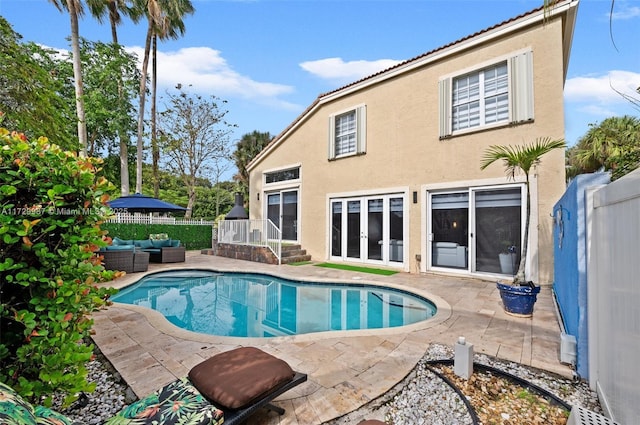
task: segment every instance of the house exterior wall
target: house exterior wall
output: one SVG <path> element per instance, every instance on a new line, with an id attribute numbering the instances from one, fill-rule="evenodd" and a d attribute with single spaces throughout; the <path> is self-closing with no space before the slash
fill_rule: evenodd
<path id="1" fill-rule="evenodd" d="M 539 137 L 564 138 L 563 101 L 564 68 L 563 53 L 563 21 L 557 18 L 548 22 L 521 29 L 485 44 L 442 57 L 423 66 L 361 88 L 357 85 L 321 97 L 291 130 L 279 138 L 277 148 L 268 150 L 250 170 L 250 218 L 265 217 L 264 193 L 279 188 L 298 188 L 300 213 L 298 240 L 315 260 L 327 260 L 330 255 L 330 199 L 338 196 L 397 193 L 404 198 L 406 228 L 403 270 L 413 272 L 426 270 L 427 241 L 426 214 L 427 191 L 434 188 L 450 188 L 491 184 L 513 184 L 506 177 L 502 165 L 498 163 L 480 171 L 480 160 L 486 148 L 492 145 L 513 145 L 532 141 Z M 499 126 L 457 135 L 440 140 L 439 125 L 438 80 L 445 76 L 465 73 L 527 49 L 533 52 L 534 121 L 522 124 Z M 547 154 L 532 174 L 532 218 L 530 240 L 530 277 L 542 284 L 551 283 L 553 275 L 552 209 L 565 187 L 564 152 L 559 150 Z M 366 153 L 328 161 L 329 116 L 361 106 L 366 105 Z M 300 180 L 265 185 L 263 173 L 292 166 L 300 166 Z M 413 202 L 413 192 L 417 192 L 417 203 Z"/>

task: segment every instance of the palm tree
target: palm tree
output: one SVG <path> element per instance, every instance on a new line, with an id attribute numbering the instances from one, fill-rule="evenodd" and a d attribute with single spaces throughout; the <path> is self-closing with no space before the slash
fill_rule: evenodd
<path id="1" fill-rule="evenodd" d="M 255 131 L 243 135 L 236 145 L 236 149 L 233 153 L 233 158 L 238 171 L 232 178 L 239 183 L 240 192 L 244 195 L 244 199 L 248 201 L 249 183 L 249 174 L 246 167 L 274 138 L 269 132 L 261 132 Z"/>
<path id="2" fill-rule="evenodd" d="M 577 144 L 568 150 L 568 173 L 570 177 L 583 173 L 591 173 L 602 169 L 611 172 L 613 181 L 638 168 L 640 161 L 640 119 L 629 115 L 620 117 L 611 117 L 604 120 L 599 124 L 591 124 L 587 133 L 579 139 Z"/>
<path id="3" fill-rule="evenodd" d="M 139 9 L 129 7 L 126 0 L 86 0 L 86 2 L 91 14 L 101 23 L 107 15 L 110 23 L 113 45 L 119 45 L 118 40 L 117 27 L 121 22 L 121 14 L 128 16 L 135 22 L 138 22 L 141 17 Z M 121 196 L 129 195 L 129 180 L 128 157 L 128 150 L 130 141 L 128 132 L 120 132 L 119 137 L 120 174 L 121 186 Z M 123 95 L 122 80 L 122 76 L 118 74 L 118 87 L 120 100 Z"/>
<path id="4" fill-rule="evenodd" d="M 60 11 L 66 9 L 70 16 L 71 38 L 73 65 L 73 71 L 75 83 L 76 110 L 78 122 L 77 124 L 78 128 L 79 156 L 86 157 L 87 153 L 87 134 L 85 117 L 81 59 L 79 41 L 79 29 L 78 18 L 82 15 L 83 11 L 82 3 L 78 0 L 48 0 Z"/>
<path id="5" fill-rule="evenodd" d="M 139 110 L 137 134 L 137 152 L 136 175 L 136 192 L 142 193 L 142 167 L 143 145 L 144 121 L 146 94 L 147 76 L 150 52 L 153 35 L 160 29 L 165 28 L 167 32 L 177 31 L 183 34 L 185 29 L 183 18 L 188 13 L 192 13 L 194 10 L 190 0 L 135 0 L 136 7 L 140 10 L 144 9 L 147 17 L 148 25 L 145 42 L 145 47 L 142 65 L 142 74 L 140 83 L 139 98 L 140 99 Z"/>
<path id="6" fill-rule="evenodd" d="M 508 178 L 514 180 L 516 172 L 519 168 L 524 173 L 526 190 L 525 230 L 520 261 L 517 273 L 514 279 L 514 284 L 522 284 L 526 282 L 525 275 L 525 270 L 528 245 L 531 209 L 530 205 L 531 201 L 530 196 L 530 181 L 529 179 L 531 168 L 540 162 L 542 156 L 553 150 L 567 147 L 563 139 L 554 140 L 548 138 L 538 138 L 532 143 L 519 146 L 507 146 L 491 145 L 485 152 L 482 158 L 481 165 L 481 170 L 486 169 L 490 165 L 499 160 L 502 160 Z"/>
<path id="7" fill-rule="evenodd" d="M 190 1 L 186 0 L 178 1 L 174 0 L 166 5 L 170 8 L 163 13 L 161 22 L 158 22 L 153 34 L 152 43 L 152 84 L 151 129 L 152 167 L 154 196 L 159 197 L 159 162 L 160 152 L 157 141 L 157 127 L 156 123 L 157 113 L 156 105 L 157 101 L 157 40 L 178 39 L 185 32 L 185 28 L 183 19 L 185 15 L 194 13 L 194 9 Z"/>

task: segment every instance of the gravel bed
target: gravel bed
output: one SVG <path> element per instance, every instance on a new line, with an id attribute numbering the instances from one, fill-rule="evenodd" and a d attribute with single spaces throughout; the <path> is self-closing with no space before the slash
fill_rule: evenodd
<path id="1" fill-rule="evenodd" d="M 363 419 L 381 419 L 391 424 L 402 425 L 467 425 L 473 423 L 464 402 L 454 390 L 428 368 L 427 361 L 453 359 L 453 348 L 437 344 L 432 344 L 423 358 L 409 375 L 389 392 L 358 410 L 328 423 L 333 425 L 344 424 L 356 424 Z M 123 382 L 120 376 L 102 356 L 98 355 L 96 359 L 88 364 L 88 379 L 97 383 L 95 392 L 83 397 L 68 409 L 60 411 L 73 419 L 89 424 L 101 424 L 136 398 Z M 499 369 L 526 380 L 554 394 L 570 405 L 577 405 L 598 413 L 602 412 L 596 395 L 584 381 L 574 381 L 515 363 L 505 361 L 477 353 L 474 357 L 475 362 Z M 505 423 L 503 414 L 499 423 Z"/>
<path id="2" fill-rule="evenodd" d="M 54 409 L 59 411 L 74 420 L 89 425 L 95 425 L 102 424 L 121 410 L 128 404 L 136 400 L 136 396 L 123 381 L 121 377 L 104 357 L 99 353 L 95 359 L 87 364 L 88 375 L 86 380 L 96 383 L 96 390 L 92 393 L 82 394 L 78 400 L 67 409 L 59 409 L 59 403 L 54 402 Z"/>
<path id="3" fill-rule="evenodd" d="M 357 424 L 361 419 L 378 419 L 394 425 L 461 425 L 474 424 L 461 397 L 448 385 L 430 370 L 428 366 L 429 361 L 452 359 L 454 354 L 453 347 L 432 343 L 425 355 L 410 374 L 390 391 L 357 411 L 329 423 L 333 425 Z M 474 354 L 474 361 L 509 373 L 538 386 L 555 395 L 571 406 L 577 405 L 598 413 L 603 414 L 597 397 L 585 381 L 574 381 L 545 371 L 498 359 L 482 354 Z M 506 410 L 497 412 L 495 421 L 490 423 L 502 424 L 519 423 L 509 421 L 509 414 Z"/>

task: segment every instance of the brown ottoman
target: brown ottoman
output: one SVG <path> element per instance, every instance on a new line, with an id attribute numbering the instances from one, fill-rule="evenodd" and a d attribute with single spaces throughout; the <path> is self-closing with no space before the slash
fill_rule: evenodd
<path id="1" fill-rule="evenodd" d="M 218 354 L 202 362 L 191 369 L 188 374 L 189 379 L 202 394 L 219 406 L 234 409 L 242 408 L 249 405 L 280 387 L 283 383 L 290 382 L 294 377 L 295 373 L 286 362 L 254 347 L 243 347 Z"/>

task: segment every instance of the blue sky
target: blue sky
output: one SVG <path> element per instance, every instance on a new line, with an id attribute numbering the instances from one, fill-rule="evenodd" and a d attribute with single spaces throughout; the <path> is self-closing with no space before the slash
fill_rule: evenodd
<path id="1" fill-rule="evenodd" d="M 186 20 L 186 34 L 181 39 L 160 43 L 158 64 L 160 93 L 178 84 L 191 85 L 194 92 L 228 100 L 229 121 L 238 125 L 234 140 L 254 130 L 278 134 L 290 123 L 319 95 L 404 60 L 409 59 L 540 6 L 543 0 L 301 0 L 192 0 L 196 12 Z M 566 141 L 572 146 L 588 129 L 589 123 L 597 123 L 608 117 L 627 114 L 639 116 L 640 112 L 611 88 L 630 94 L 640 83 L 640 1 L 616 0 L 610 28 L 610 0 L 581 0 L 565 91 Z M 0 13 L 24 39 L 58 49 L 69 49 L 69 18 L 46 0 L 0 0 Z M 119 29 L 120 43 L 142 56 L 147 23 L 135 25 L 126 19 Z M 86 14 L 80 22 L 80 34 L 89 40 L 110 42 L 111 38 L 109 24 L 99 24 Z"/>

